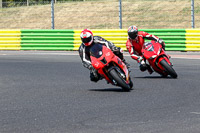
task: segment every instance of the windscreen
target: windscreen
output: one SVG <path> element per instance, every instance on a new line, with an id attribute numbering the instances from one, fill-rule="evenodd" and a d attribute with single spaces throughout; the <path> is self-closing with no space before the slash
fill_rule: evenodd
<path id="1" fill-rule="evenodd" d="M 90 51 L 90 55 L 97 58 L 101 57 L 103 53 L 102 51 L 103 47 L 101 44 L 93 44 L 95 45 L 91 46 Z"/>
<path id="2" fill-rule="evenodd" d="M 150 42 L 146 42 L 145 44 L 144 42 L 143 48 L 148 51 L 154 51 L 154 48 L 152 43 Z"/>

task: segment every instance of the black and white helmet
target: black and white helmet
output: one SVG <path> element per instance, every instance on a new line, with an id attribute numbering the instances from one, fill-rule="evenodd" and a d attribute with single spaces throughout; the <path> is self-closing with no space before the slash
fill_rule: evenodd
<path id="1" fill-rule="evenodd" d="M 130 26 L 128 29 L 128 34 L 129 38 L 134 39 L 138 36 L 138 28 L 135 26 Z"/>

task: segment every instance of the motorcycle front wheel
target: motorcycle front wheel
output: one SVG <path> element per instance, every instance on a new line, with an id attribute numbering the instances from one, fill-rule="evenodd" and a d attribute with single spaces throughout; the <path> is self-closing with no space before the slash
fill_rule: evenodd
<path id="1" fill-rule="evenodd" d="M 113 68 L 110 72 L 110 74 L 115 81 L 116 81 L 118 86 L 123 87 L 121 88 L 125 91 L 130 91 L 133 85 L 131 79 L 130 81 L 130 85 L 126 83 L 122 76 L 114 69 Z"/>
<path id="2" fill-rule="evenodd" d="M 168 74 L 173 78 L 177 78 L 178 75 L 177 74 L 173 68 L 171 68 L 173 67 L 169 65 L 165 59 L 164 58 L 161 62 L 160 60 L 160 63 Z"/>

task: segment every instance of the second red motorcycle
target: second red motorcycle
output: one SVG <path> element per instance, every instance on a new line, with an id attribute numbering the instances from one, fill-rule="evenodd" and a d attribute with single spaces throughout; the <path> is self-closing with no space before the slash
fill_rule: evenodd
<path id="1" fill-rule="evenodd" d="M 178 75 L 177 74 L 173 68 L 172 66 L 173 66 L 169 59 L 170 57 L 169 55 L 165 53 L 165 52 L 162 48 L 161 44 L 155 41 L 150 41 L 152 42 L 145 42 L 142 49 L 142 53 L 145 59 L 149 62 L 148 69 L 151 71 L 150 69 L 153 68 L 154 71 L 165 77 L 167 77 L 169 75 L 173 78 L 177 78 Z"/>

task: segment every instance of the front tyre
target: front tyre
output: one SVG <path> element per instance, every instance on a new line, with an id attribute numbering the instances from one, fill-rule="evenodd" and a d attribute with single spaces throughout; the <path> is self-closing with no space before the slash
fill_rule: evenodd
<path id="1" fill-rule="evenodd" d="M 178 75 L 177 74 L 173 68 L 169 65 L 165 59 L 164 59 L 160 61 L 160 63 L 168 74 L 173 78 L 177 78 Z"/>
<path id="2" fill-rule="evenodd" d="M 121 88 L 125 91 L 130 91 L 133 85 L 130 84 L 130 85 L 126 83 L 122 76 L 114 69 L 113 68 L 110 72 L 111 77 L 116 81 L 118 86 L 123 87 Z"/>

